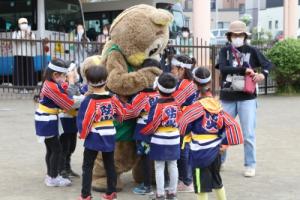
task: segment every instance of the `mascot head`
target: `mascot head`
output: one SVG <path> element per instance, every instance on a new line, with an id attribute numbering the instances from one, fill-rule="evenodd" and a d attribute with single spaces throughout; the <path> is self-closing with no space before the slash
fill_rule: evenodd
<path id="1" fill-rule="evenodd" d="M 115 44 L 119 46 L 128 63 L 134 67 L 139 67 L 143 62 L 147 58 L 155 57 L 160 53 L 162 53 L 168 42 L 169 36 L 169 24 L 173 21 L 173 16 L 167 11 L 150 6 L 141 4 L 141 5 L 134 6 L 124 11 L 116 18 L 111 26 L 110 32 L 111 40 L 107 45 Z"/>

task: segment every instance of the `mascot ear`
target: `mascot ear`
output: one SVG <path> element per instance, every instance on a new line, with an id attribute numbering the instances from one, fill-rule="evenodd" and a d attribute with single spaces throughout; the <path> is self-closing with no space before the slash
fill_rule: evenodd
<path id="1" fill-rule="evenodd" d="M 157 9 L 156 11 L 151 14 L 150 18 L 153 23 L 157 25 L 167 26 L 168 24 L 172 22 L 173 18 L 172 14 L 167 11 L 166 11 L 162 9 Z"/>

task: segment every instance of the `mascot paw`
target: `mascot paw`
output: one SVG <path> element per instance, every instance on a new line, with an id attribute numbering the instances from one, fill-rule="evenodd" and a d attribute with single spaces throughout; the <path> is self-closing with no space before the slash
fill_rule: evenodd
<path id="1" fill-rule="evenodd" d="M 106 177 L 101 177 L 103 178 L 99 178 L 95 180 L 93 180 L 92 185 L 92 189 L 97 192 L 102 192 L 100 193 L 106 192 L 107 188 L 107 182 Z M 122 191 L 123 187 L 123 184 L 120 178 L 120 176 L 118 176 L 117 179 L 117 192 L 118 192 Z"/>

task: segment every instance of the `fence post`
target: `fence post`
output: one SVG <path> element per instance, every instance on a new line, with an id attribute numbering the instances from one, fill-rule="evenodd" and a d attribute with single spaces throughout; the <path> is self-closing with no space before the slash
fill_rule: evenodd
<path id="1" fill-rule="evenodd" d="M 265 84 L 264 89 L 265 91 L 264 90 L 265 95 L 267 95 L 268 89 L 268 77 L 266 77 L 265 80 Z"/>
<path id="2" fill-rule="evenodd" d="M 215 65 L 216 49 L 215 45 L 212 45 L 211 48 L 212 52 L 211 53 L 211 63 L 212 67 L 211 65 L 212 77 L 212 92 L 214 96 L 216 93 L 216 80 Z"/>

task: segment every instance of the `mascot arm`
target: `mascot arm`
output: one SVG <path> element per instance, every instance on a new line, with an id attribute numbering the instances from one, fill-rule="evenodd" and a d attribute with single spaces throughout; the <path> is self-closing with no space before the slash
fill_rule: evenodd
<path id="1" fill-rule="evenodd" d="M 134 72 L 128 72 L 127 64 L 122 54 L 118 52 L 113 52 L 108 56 L 106 66 L 108 70 L 109 74 L 107 81 L 107 87 L 113 92 L 120 95 L 131 95 L 140 91 L 147 87 L 149 87 L 154 83 L 155 77 L 161 75 L 161 70 L 155 67 L 150 67 L 144 68 Z"/>

